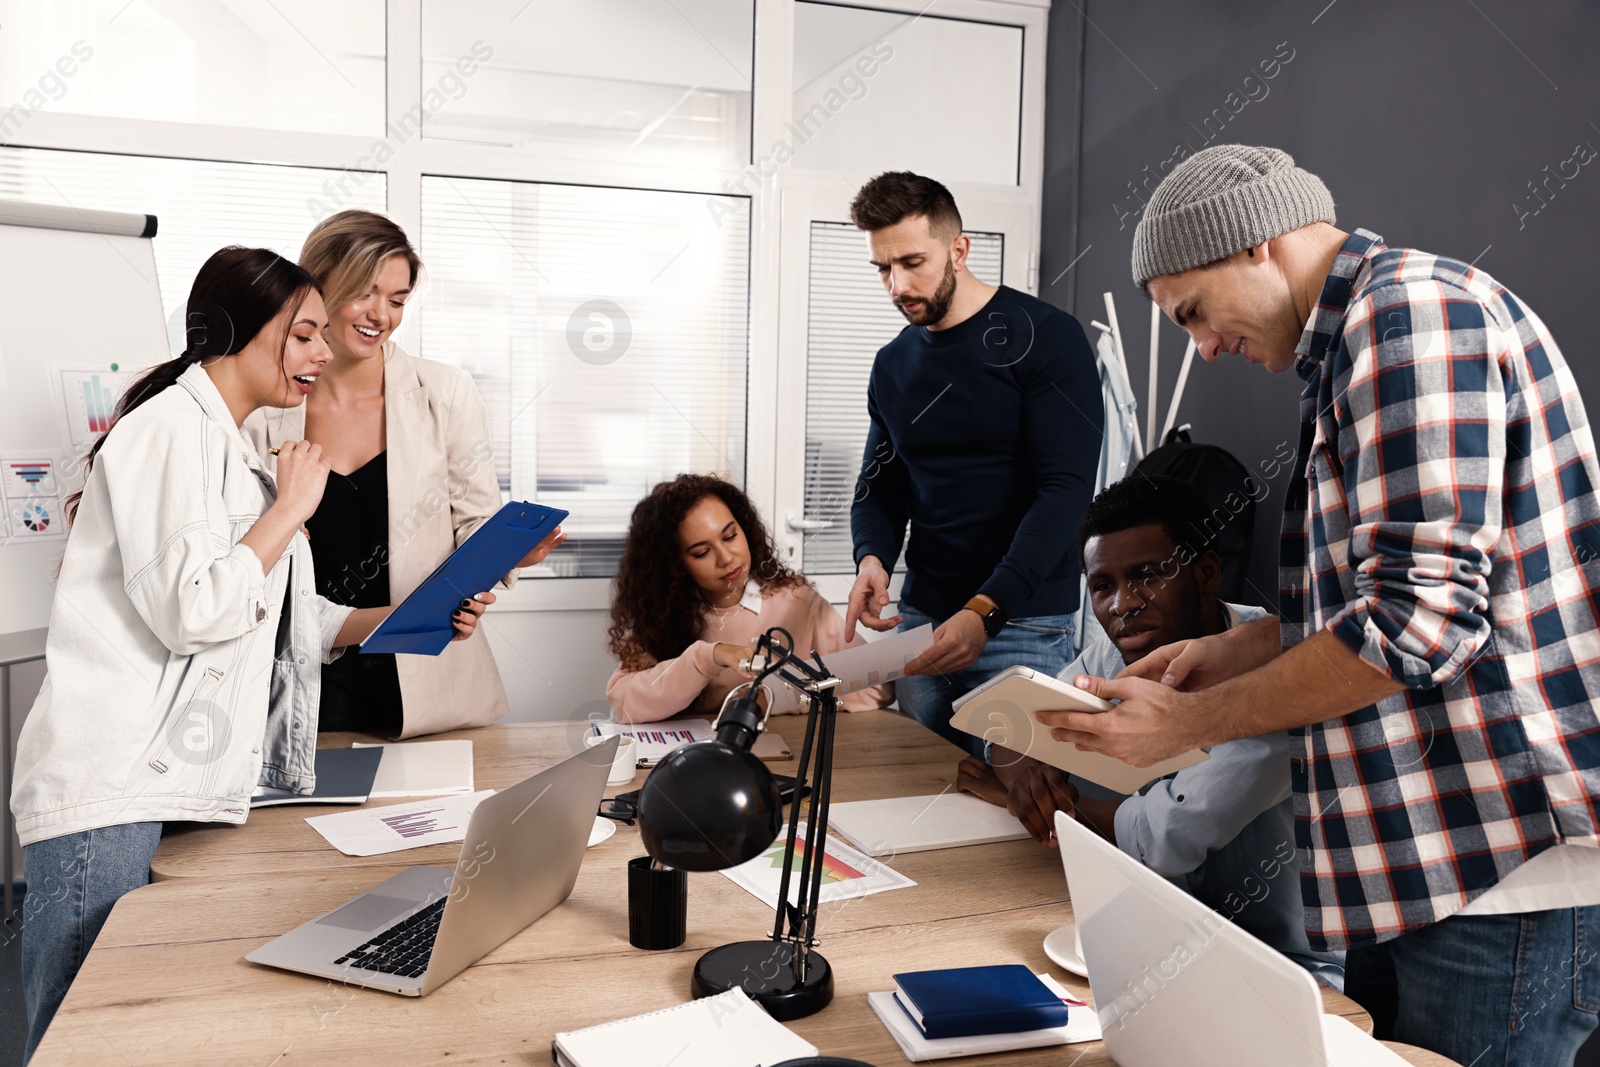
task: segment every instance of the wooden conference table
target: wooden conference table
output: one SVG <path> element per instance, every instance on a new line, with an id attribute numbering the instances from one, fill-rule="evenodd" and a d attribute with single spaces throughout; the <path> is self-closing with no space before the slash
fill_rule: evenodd
<path id="1" fill-rule="evenodd" d="M 126 896 L 115 908 L 33 1060 L 35 1067 L 59 1064 L 413 1064 L 548 1064 L 553 1035 L 685 1001 L 696 957 L 713 946 L 770 934 L 772 912 L 718 873 L 690 876 L 687 941 L 676 950 L 645 953 L 628 944 L 625 862 L 644 853 L 635 828 L 625 826 L 589 851 L 569 900 L 426 998 L 404 998 L 256 966 L 243 960 L 245 953 L 411 864 L 453 865 L 459 845 L 439 845 L 367 859 L 342 856 L 306 825 L 304 807 L 258 809 L 246 825 L 169 829 L 151 866 L 157 881 Z M 866 1002 L 865 992 L 891 988 L 893 972 L 984 962 L 1020 962 L 1052 973 L 1086 1000 L 1089 983 L 1053 967 L 1041 948 L 1044 934 L 1073 918 L 1058 854 L 1028 840 L 898 856 L 891 865 L 919 884 L 824 908 L 818 930 L 835 972 L 836 999 L 823 1013 L 788 1024 L 826 1054 L 852 1056 L 883 1067 L 907 1062 Z M 891 711 L 841 715 L 833 789 L 837 801 L 951 791 L 959 753 L 944 741 Z M 502 788 L 577 751 L 584 724 L 507 724 L 441 736 L 473 739 L 477 788 Z M 1096 1043 L 965 1059 L 972 1065 L 1111 1064 Z M 1324 987 L 1324 1006 L 1370 1031 L 1370 1018 L 1352 1000 Z M 804 719 L 785 715 L 775 725 L 797 754 Z M 1411 1064 L 1449 1064 L 1428 1052 L 1402 1051 Z M 331 734 L 323 745 L 345 746 L 358 736 Z"/>

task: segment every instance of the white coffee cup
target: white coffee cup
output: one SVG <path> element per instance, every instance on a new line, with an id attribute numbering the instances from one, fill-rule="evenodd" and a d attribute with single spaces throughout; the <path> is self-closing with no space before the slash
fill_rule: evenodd
<path id="1" fill-rule="evenodd" d="M 623 736 L 617 748 L 611 770 L 606 783 L 612 786 L 627 784 L 632 781 L 636 773 L 637 751 L 637 743 L 633 737 Z M 585 738 L 585 746 L 590 747 L 609 741 L 610 737 L 590 735 Z"/>

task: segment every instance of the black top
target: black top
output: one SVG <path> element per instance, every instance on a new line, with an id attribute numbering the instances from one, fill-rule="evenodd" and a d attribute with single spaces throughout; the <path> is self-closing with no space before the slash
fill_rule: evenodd
<path id="1" fill-rule="evenodd" d="M 909 519 L 903 601 L 937 618 L 948 618 L 977 592 L 991 596 L 1009 618 L 1070 613 L 1078 607 L 1079 561 L 1074 532 L 1093 493 L 1102 443 L 1103 405 L 1095 357 L 1079 323 L 1072 316 L 1032 296 L 1004 286 L 972 317 L 941 332 L 910 325 L 878 352 L 870 376 L 867 402 L 871 424 L 851 518 L 856 561 L 872 553 L 892 572 Z"/>
<path id="2" fill-rule="evenodd" d="M 388 571 L 388 492 L 386 452 L 382 452 L 350 475 L 330 474 L 322 500 L 307 524 L 319 593 L 335 603 L 358 608 L 387 606 L 390 602 Z M 403 725 L 402 701 L 393 654 L 364 654 L 353 646 L 331 664 L 323 665 L 319 731 L 351 730 L 397 737 Z"/>

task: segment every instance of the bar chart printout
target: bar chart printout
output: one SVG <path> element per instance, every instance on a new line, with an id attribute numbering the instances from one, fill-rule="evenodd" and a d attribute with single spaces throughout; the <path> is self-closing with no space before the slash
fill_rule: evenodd
<path id="1" fill-rule="evenodd" d="M 456 826 L 440 826 L 436 817 L 443 813 L 443 808 L 433 808 L 425 810 L 384 817 L 381 821 L 397 834 L 404 838 L 414 838 L 433 833 L 455 830 Z"/>
<path id="2" fill-rule="evenodd" d="M 305 821 L 334 847 L 348 856 L 369 856 L 422 847 L 427 845 L 462 841 L 472 813 L 484 798 L 493 795 L 493 789 L 476 792 L 310 817 Z"/>
<path id="3" fill-rule="evenodd" d="M 85 449 L 102 433 L 110 428 L 118 401 L 135 376 L 129 373 L 64 369 L 60 371 L 61 395 L 69 437 L 74 450 Z"/>

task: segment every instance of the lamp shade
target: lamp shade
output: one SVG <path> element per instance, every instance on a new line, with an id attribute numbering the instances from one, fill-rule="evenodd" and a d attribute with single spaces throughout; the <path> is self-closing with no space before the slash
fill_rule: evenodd
<path id="1" fill-rule="evenodd" d="M 682 871 L 705 872 L 732 868 L 761 854 L 781 834 L 783 813 L 777 782 L 764 763 L 744 749 L 720 739 L 692 743 L 675 749 L 649 775 L 641 791 L 638 808 L 641 837 L 649 855 L 662 864 Z"/>

